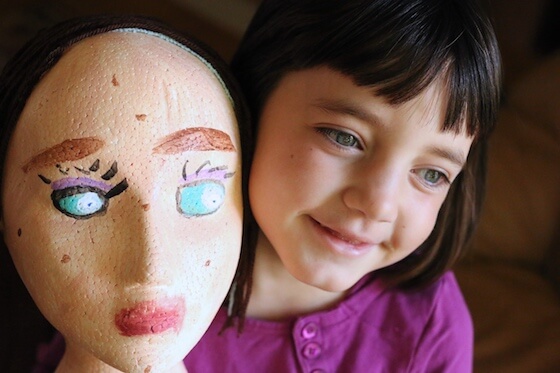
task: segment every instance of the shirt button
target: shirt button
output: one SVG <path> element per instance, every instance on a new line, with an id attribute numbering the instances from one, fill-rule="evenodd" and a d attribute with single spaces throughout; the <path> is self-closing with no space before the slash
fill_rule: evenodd
<path id="1" fill-rule="evenodd" d="M 319 344 L 312 342 L 304 346 L 303 350 L 303 354 L 306 358 L 310 359 L 314 359 L 318 357 L 321 353 L 321 348 Z"/>
<path id="2" fill-rule="evenodd" d="M 317 324 L 313 323 L 308 323 L 310 324 L 305 325 L 303 329 L 302 330 L 301 334 L 304 339 L 310 339 L 316 336 L 317 334 L 318 328 Z"/>

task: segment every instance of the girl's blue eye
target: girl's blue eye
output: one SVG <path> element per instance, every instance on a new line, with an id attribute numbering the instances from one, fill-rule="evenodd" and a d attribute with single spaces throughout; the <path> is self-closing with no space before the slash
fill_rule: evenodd
<path id="1" fill-rule="evenodd" d="M 335 141 L 341 145 L 350 147 L 354 147 L 357 143 L 357 142 L 356 138 L 352 135 L 342 132 L 341 132 L 336 135 L 336 137 Z"/>
<path id="2" fill-rule="evenodd" d="M 103 191 L 95 187 L 85 186 L 76 186 L 59 190 L 55 190 L 51 195 L 51 198 L 55 207 L 61 212 L 66 215 L 78 219 L 88 219 L 96 215 L 104 213 L 107 209 L 108 201 Z"/>
<path id="3" fill-rule="evenodd" d="M 360 147 L 358 139 L 353 135 L 349 133 L 342 131 L 330 128 L 320 128 L 319 131 L 336 143 L 341 146 L 346 147 Z"/>
<path id="4" fill-rule="evenodd" d="M 424 181 L 431 185 L 436 185 L 442 181 L 442 178 L 445 179 L 445 175 L 441 172 L 433 169 L 423 169 L 419 171 L 418 172 L 418 173 Z"/>
<path id="5" fill-rule="evenodd" d="M 177 208 L 180 213 L 188 217 L 194 217 L 208 215 L 217 211 L 223 204 L 225 197 L 225 188 L 221 182 L 214 180 L 203 180 L 193 182 L 178 188 L 177 193 Z"/>

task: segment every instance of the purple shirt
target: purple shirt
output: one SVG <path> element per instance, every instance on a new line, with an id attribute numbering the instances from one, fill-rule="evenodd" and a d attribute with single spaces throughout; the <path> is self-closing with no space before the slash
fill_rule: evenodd
<path id="1" fill-rule="evenodd" d="M 281 322 L 264 321 L 248 318 L 245 322 L 244 330 L 239 337 L 235 328 L 229 328 L 221 335 L 217 334 L 226 319 L 226 312 L 222 309 L 203 338 L 184 360 L 189 373 L 220 372 L 303 372 L 307 373 L 332 372 L 471 372 L 473 355 L 473 325 L 466 305 L 453 273 L 447 273 L 436 283 L 420 291 L 408 292 L 384 289 L 381 283 L 370 278 L 360 281 L 345 300 L 332 309 Z"/>
<path id="2" fill-rule="evenodd" d="M 236 328 L 230 328 L 220 335 L 218 334 L 226 318 L 225 310 L 221 309 L 206 334 L 184 360 L 189 373 L 225 372 L 259 373 L 264 372 L 277 373 L 364 372 L 448 372 L 459 373 L 472 371 L 473 347 L 473 327 L 470 315 L 453 273 L 447 273 L 434 284 L 422 290 L 410 292 L 387 289 L 369 275 L 354 286 L 348 297 L 334 308 L 281 322 L 246 319 L 244 330 L 238 337 Z M 63 347 L 59 336 L 49 347 L 40 352 L 39 359 L 43 366 L 52 364 L 60 358 Z"/>

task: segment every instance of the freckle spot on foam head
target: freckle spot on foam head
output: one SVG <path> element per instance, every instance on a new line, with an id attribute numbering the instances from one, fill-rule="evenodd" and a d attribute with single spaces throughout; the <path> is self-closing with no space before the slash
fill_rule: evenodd
<path id="1" fill-rule="evenodd" d="M 144 373 L 150 373 L 152 369 L 151 365 L 149 365 L 144 369 Z"/>
<path id="2" fill-rule="evenodd" d="M 211 262 L 211 260 L 207 260 L 204 265 L 206 267 L 210 266 Z"/>
<path id="3" fill-rule="evenodd" d="M 61 260 L 61 263 L 66 264 L 64 263 L 68 263 L 71 259 L 69 255 L 65 254 L 64 254 Z"/>
<path id="4" fill-rule="evenodd" d="M 22 229 L 20 227 L 17 232 L 18 237 L 21 237 L 22 233 Z"/>
<path id="5" fill-rule="evenodd" d="M 144 211 L 148 211 L 150 208 L 150 204 L 142 204 L 142 208 Z"/>

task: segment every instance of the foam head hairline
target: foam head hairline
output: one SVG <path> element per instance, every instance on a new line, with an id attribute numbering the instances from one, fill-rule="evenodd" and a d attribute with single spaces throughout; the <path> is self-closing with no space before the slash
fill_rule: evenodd
<path id="1" fill-rule="evenodd" d="M 212 64 L 207 60 L 190 48 L 185 45 L 180 43 L 174 39 L 166 35 L 152 31 L 144 29 L 138 28 L 121 28 L 110 31 L 113 32 L 122 32 L 139 33 L 148 35 L 153 36 L 168 42 L 178 47 L 187 52 L 195 57 L 205 65 L 213 74 L 219 81 L 231 104 L 235 106 L 234 101 L 225 83 L 222 78 Z"/>

